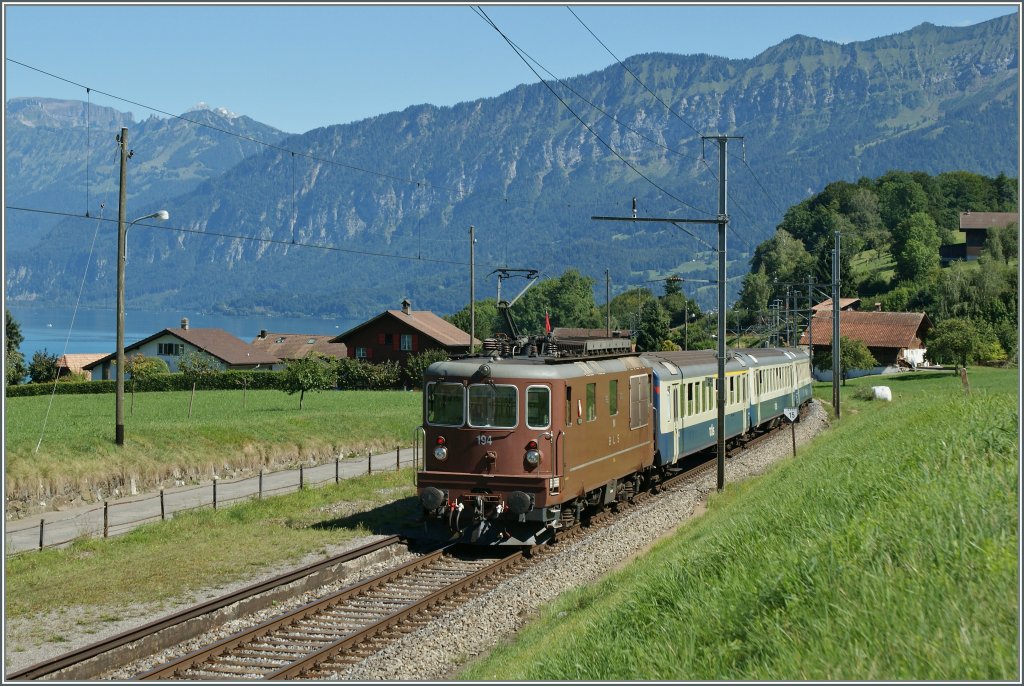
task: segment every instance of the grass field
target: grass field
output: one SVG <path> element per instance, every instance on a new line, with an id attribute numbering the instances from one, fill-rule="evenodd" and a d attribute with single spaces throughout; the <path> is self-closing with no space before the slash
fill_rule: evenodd
<path id="1" fill-rule="evenodd" d="M 126 445 L 119 449 L 114 442 L 115 399 L 113 395 L 58 395 L 51 397 L 6 398 L 5 470 L 7 495 L 44 490 L 56 494 L 68 489 L 89 490 L 90 485 L 121 484 L 134 477 L 143 488 L 175 474 L 211 476 L 226 469 L 271 467 L 314 457 L 345 456 L 409 445 L 420 420 L 421 393 L 397 391 L 331 391 L 307 395 L 302 411 L 298 409 L 298 396 L 270 390 L 230 391 L 197 391 L 189 419 L 190 392 L 137 393 L 133 405 L 130 395 L 125 398 Z"/>
<path id="2" fill-rule="evenodd" d="M 172 520 L 144 525 L 127 534 L 109 539 L 82 539 L 66 549 L 50 549 L 5 559 L 5 601 L 8 618 L 90 606 L 113 608 L 134 604 L 181 600 L 191 592 L 240 579 L 257 570 L 299 559 L 305 555 L 382 528 L 391 528 L 416 510 L 408 506 L 414 493 L 412 469 L 356 477 L 331 485 L 218 509 L 200 509 L 176 515 Z"/>
<path id="3" fill-rule="evenodd" d="M 710 498 L 708 512 L 648 553 L 600 583 L 566 595 L 546 608 L 539 620 L 461 675 L 466 680 L 550 681 L 703 680 L 1019 680 L 1019 403 L 1017 370 L 971 369 L 971 396 L 965 397 L 958 377 L 948 372 L 851 380 L 842 392 L 842 418 L 829 432 L 760 479 L 730 486 Z M 895 395 L 891 403 L 855 399 L 857 388 L 888 384 Z M 831 385 L 821 385 L 815 392 L 830 400 Z"/>

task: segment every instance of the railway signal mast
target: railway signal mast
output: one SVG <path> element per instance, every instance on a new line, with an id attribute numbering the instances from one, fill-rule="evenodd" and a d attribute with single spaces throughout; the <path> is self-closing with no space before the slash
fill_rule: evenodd
<path id="1" fill-rule="evenodd" d="M 684 223 L 709 224 L 718 224 L 718 283 L 717 384 L 717 489 L 722 490 L 724 486 L 725 435 L 725 375 L 726 353 L 726 290 L 727 286 L 726 269 L 726 228 L 729 221 L 727 210 L 727 144 L 730 139 L 742 140 L 742 136 L 702 136 L 702 141 L 713 140 L 718 141 L 720 162 L 719 185 L 719 212 L 715 219 L 644 218 L 637 216 L 636 200 L 634 196 L 632 217 L 591 216 L 592 220 L 621 221 L 667 222 L 677 225 Z"/>

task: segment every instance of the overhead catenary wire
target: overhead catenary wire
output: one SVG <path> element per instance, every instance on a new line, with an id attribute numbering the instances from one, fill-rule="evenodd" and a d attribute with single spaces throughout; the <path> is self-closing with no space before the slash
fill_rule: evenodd
<path id="1" fill-rule="evenodd" d="M 471 8 L 506 41 L 516 54 L 565 108 L 574 117 L 605 147 L 639 176 L 670 198 L 695 211 L 707 214 L 707 212 L 681 199 L 647 176 L 632 163 L 624 157 L 597 133 L 592 126 L 585 121 L 551 86 L 532 66 L 528 60 L 522 55 L 515 45 L 504 33 L 487 15 L 479 5 Z"/>
<path id="2" fill-rule="evenodd" d="M 566 6 L 566 8 L 588 32 L 630 76 L 646 90 L 669 112 L 692 130 L 696 135 L 701 136 L 701 132 L 677 112 L 652 89 L 631 69 L 620 59 L 611 50 L 587 25 L 571 7 Z M 717 181 L 717 176 L 714 171 L 701 155 L 700 159 L 711 176 Z M 753 219 L 746 212 L 741 205 L 733 200 L 734 206 L 753 224 Z M 752 250 L 751 246 L 734 229 L 733 234 L 743 242 L 748 248 Z"/>

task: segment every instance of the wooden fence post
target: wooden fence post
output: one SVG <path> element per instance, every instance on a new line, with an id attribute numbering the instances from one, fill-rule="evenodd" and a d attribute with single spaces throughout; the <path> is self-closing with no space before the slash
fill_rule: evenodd
<path id="1" fill-rule="evenodd" d="M 108 501 L 104 501 L 103 516 L 103 538 L 107 538 L 109 530 L 109 513 L 108 515 L 109 508 Z"/>
<path id="2" fill-rule="evenodd" d="M 38 545 L 40 550 L 42 550 L 44 546 L 43 542 L 44 540 L 44 519 L 41 518 L 39 528 L 39 541 Z"/>
<path id="3" fill-rule="evenodd" d="M 213 509 L 217 510 L 217 483 L 218 479 L 215 475 L 213 478 Z"/>
<path id="4" fill-rule="evenodd" d="M 400 471 L 400 447 L 396 446 L 396 471 Z"/>
<path id="5" fill-rule="evenodd" d="M 299 473 L 299 491 L 303 490 L 304 486 L 304 465 L 300 464 Z"/>
<path id="6" fill-rule="evenodd" d="M 368 474 L 372 474 L 372 452 L 368 450 Z"/>
<path id="7" fill-rule="evenodd" d="M 335 465 L 335 479 L 336 485 L 340 480 L 340 474 L 339 470 L 340 466 L 340 458 L 336 456 Z"/>
<path id="8" fill-rule="evenodd" d="M 263 469 L 260 469 L 259 474 L 258 499 L 262 499 L 263 489 Z"/>
<path id="9" fill-rule="evenodd" d="M 160 507 L 161 521 L 165 521 L 165 508 L 164 489 L 160 489 Z"/>

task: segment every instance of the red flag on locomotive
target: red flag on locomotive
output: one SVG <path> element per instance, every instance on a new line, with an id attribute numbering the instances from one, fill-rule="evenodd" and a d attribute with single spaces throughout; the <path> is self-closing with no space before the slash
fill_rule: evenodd
<path id="1" fill-rule="evenodd" d="M 550 322 L 549 315 L 547 311 L 545 314 L 545 331 L 546 333 L 550 333 L 552 329 Z"/>

